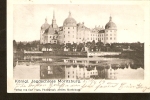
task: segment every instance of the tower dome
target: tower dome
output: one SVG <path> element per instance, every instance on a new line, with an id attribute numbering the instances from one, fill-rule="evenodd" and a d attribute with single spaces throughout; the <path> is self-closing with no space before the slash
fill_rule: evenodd
<path id="1" fill-rule="evenodd" d="M 72 19 L 71 12 L 69 12 L 69 14 L 68 18 L 66 18 L 63 24 L 63 26 L 71 27 L 75 27 L 76 25 L 76 21 L 73 17 Z"/>
<path id="2" fill-rule="evenodd" d="M 41 30 L 45 30 L 49 28 L 50 26 L 47 22 L 47 18 L 45 18 L 45 23 L 41 26 Z"/>
<path id="3" fill-rule="evenodd" d="M 112 17 L 110 15 L 110 19 L 109 22 L 105 25 L 105 29 L 117 29 L 117 27 L 115 23 L 113 22 L 112 21 Z"/>

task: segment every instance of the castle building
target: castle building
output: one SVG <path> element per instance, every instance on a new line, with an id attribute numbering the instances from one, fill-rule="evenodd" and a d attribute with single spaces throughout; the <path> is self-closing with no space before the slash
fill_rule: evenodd
<path id="1" fill-rule="evenodd" d="M 65 79 L 88 79 L 92 77 L 90 76 L 97 76 L 98 75 L 98 71 L 97 71 L 96 67 L 93 67 L 95 68 L 89 71 L 88 72 L 87 68 L 83 67 L 84 68 L 80 68 L 78 64 L 76 67 L 74 67 L 71 65 L 70 67 L 66 67 L 65 65 Z"/>
<path id="2" fill-rule="evenodd" d="M 56 23 L 55 14 L 53 11 L 53 15 L 52 24 L 51 25 L 47 23 L 47 18 L 45 19 L 45 23 L 41 26 L 40 37 L 40 44 L 53 43 L 57 43 L 58 33 L 59 29 Z"/>
<path id="3" fill-rule="evenodd" d="M 65 19 L 63 23 L 63 26 L 59 27 L 57 26 L 55 17 L 55 13 L 53 11 L 53 16 L 52 23 L 50 26 L 47 22 L 47 19 L 45 19 L 45 23 L 41 26 L 40 42 L 41 44 L 52 43 L 58 43 L 62 44 L 71 43 L 71 44 L 75 43 L 80 44 L 78 43 L 88 42 L 92 42 L 94 40 L 96 42 L 100 41 L 104 43 L 105 44 L 109 43 L 109 44 L 118 42 L 117 41 L 117 27 L 115 23 L 113 21 L 112 23 L 112 19 L 111 15 L 109 21 L 105 26 L 105 30 L 104 28 L 99 26 L 92 29 L 86 27 L 84 23 L 77 23 L 75 19 L 72 16 L 70 11 L 69 14 L 68 18 Z"/>
<path id="4" fill-rule="evenodd" d="M 105 41 L 103 42 L 108 43 L 113 43 L 117 41 L 117 28 L 115 23 L 113 21 L 112 23 L 112 18 L 110 15 L 110 20 L 109 21 L 105 26 Z"/>

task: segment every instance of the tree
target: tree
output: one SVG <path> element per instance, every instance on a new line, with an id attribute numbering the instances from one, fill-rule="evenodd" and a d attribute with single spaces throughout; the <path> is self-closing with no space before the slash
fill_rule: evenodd
<path id="1" fill-rule="evenodd" d="M 23 50 L 25 46 L 23 46 L 25 45 L 21 42 L 20 41 L 17 47 L 18 50 Z"/>
<path id="2" fill-rule="evenodd" d="M 93 50 L 94 52 L 95 46 L 95 40 L 93 40 L 90 47 L 92 51 Z"/>
<path id="3" fill-rule="evenodd" d="M 83 43 L 79 43 L 77 46 L 77 51 L 81 51 L 84 46 Z"/>
<path id="4" fill-rule="evenodd" d="M 25 45 L 26 49 L 27 50 L 31 50 L 31 46 L 30 43 L 28 43 Z"/>
<path id="5" fill-rule="evenodd" d="M 17 49 L 17 44 L 15 40 L 13 40 L 13 48 L 16 49 Z"/>
<path id="6" fill-rule="evenodd" d="M 72 50 L 72 46 L 71 43 L 66 43 L 66 47 L 70 49 L 68 50 Z"/>
<path id="7" fill-rule="evenodd" d="M 96 44 L 99 50 L 100 51 L 104 46 L 103 41 L 102 43 L 100 39 Z"/>
<path id="8" fill-rule="evenodd" d="M 73 52 L 76 48 L 77 50 L 77 44 L 75 43 L 72 44 Z"/>

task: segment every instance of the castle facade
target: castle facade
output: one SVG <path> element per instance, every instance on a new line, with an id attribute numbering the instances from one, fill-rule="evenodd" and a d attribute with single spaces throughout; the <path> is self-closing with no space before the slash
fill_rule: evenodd
<path id="1" fill-rule="evenodd" d="M 109 22 L 105 25 L 105 28 L 99 26 L 92 29 L 88 28 L 84 25 L 84 21 L 83 23 L 77 23 L 75 19 L 72 16 L 70 11 L 69 14 L 68 18 L 65 19 L 63 23 L 63 26 L 59 27 L 56 23 L 55 14 L 53 11 L 53 15 L 52 24 L 48 24 L 47 19 L 46 17 L 45 22 L 41 27 L 40 34 L 40 44 L 44 44 L 51 43 L 51 44 L 56 43 L 64 44 L 69 43 L 74 44 L 72 43 L 77 43 L 77 44 L 85 42 L 92 42 L 94 40 L 96 42 L 100 41 L 104 43 L 105 44 L 109 43 L 109 44 L 118 42 L 117 41 L 117 28 L 116 24 L 112 21 L 112 17 L 110 16 Z"/>

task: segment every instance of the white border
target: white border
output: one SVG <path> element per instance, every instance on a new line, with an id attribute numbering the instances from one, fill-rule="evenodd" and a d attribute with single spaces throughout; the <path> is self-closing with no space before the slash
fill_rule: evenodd
<path id="1" fill-rule="evenodd" d="M 144 11 L 145 17 L 144 38 L 145 42 L 144 62 L 145 66 L 144 73 L 144 80 L 139 80 L 133 81 L 129 80 L 117 81 L 119 80 L 109 81 L 112 82 L 119 82 L 117 83 L 125 82 L 130 84 L 142 83 L 143 85 L 148 87 L 150 83 L 150 58 L 150 37 L 150 4 L 149 0 L 139 1 L 113 1 L 91 0 L 58 0 L 37 0 L 8 0 L 7 3 L 7 92 L 12 93 L 10 92 L 14 92 L 13 89 L 14 88 L 13 85 L 14 82 L 13 77 L 13 4 L 118 4 L 137 5 L 141 6 L 141 7 Z M 108 89 L 101 89 L 95 93 L 103 92 L 104 93 L 109 92 L 113 93 L 113 92 L 117 93 L 123 92 L 127 93 L 125 92 L 131 93 L 135 92 L 142 93 L 142 91 L 134 89 L 125 90 L 119 91 L 116 89 L 111 90 L 112 88 Z M 95 91 L 89 89 L 88 90 L 82 91 L 80 92 L 85 93 L 92 93 Z M 147 91 L 145 92 L 150 92 L 150 89 Z"/>

